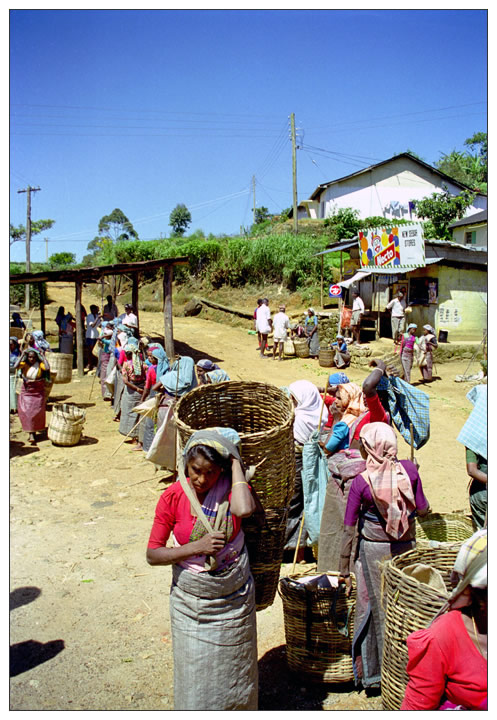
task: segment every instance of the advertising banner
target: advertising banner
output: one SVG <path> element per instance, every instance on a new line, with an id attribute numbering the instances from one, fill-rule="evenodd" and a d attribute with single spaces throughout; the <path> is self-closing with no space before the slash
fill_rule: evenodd
<path id="1" fill-rule="evenodd" d="M 394 269 L 400 272 L 425 266 L 425 246 L 422 226 L 418 224 L 405 224 L 391 227 L 387 226 L 370 230 L 359 231 L 359 245 L 361 267 L 372 271 L 383 269 Z"/>

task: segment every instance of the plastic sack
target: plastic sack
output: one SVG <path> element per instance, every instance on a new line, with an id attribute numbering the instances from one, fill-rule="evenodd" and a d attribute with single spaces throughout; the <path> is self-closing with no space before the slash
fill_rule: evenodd
<path id="1" fill-rule="evenodd" d="M 302 471 L 302 483 L 304 499 L 305 527 L 309 538 L 308 543 L 312 545 L 319 542 L 321 518 L 324 504 L 329 473 L 327 460 L 319 444 L 320 433 L 316 430 L 312 434 L 310 438 L 303 446 L 302 459 L 303 464 Z"/>
<path id="2" fill-rule="evenodd" d="M 174 405 L 170 404 L 164 418 L 155 435 L 151 446 L 146 456 L 147 460 L 157 465 L 168 469 L 174 471 L 176 470 L 176 428 L 173 419 L 173 413 Z"/>

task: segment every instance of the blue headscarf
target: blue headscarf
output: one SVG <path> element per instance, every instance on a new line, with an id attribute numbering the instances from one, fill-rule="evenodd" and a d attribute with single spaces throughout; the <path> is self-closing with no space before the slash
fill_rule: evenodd
<path id="1" fill-rule="evenodd" d="M 140 356 L 139 343 L 137 339 L 133 337 L 129 337 L 127 342 L 124 348 L 123 348 L 125 352 L 130 352 L 132 355 L 133 372 L 135 376 L 140 376 L 142 373 L 142 362 Z"/>
<path id="2" fill-rule="evenodd" d="M 154 343 L 153 347 L 149 349 L 150 354 L 157 358 L 158 362 L 156 368 L 156 377 L 159 378 L 163 376 L 169 369 L 169 361 L 166 353 L 162 346 L 158 343 Z"/>
<path id="3" fill-rule="evenodd" d="M 329 375 L 328 385 L 333 385 L 346 384 L 350 382 L 350 381 L 344 372 L 338 372 Z"/>
<path id="4" fill-rule="evenodd" d="M 51 349 L 49 343 L 45 340 L 43 330 L 34 330 L 32 333 L 34 339 L 37 347 L 42 350 L 46 351 Z"/>
<path id="5" fill-rule="evenodd" d="M 161 377 L 157 374 L 158 379 L 170 395 L 177 396 L 182 396 L 198 385 L 195 370 L 195 364 L 192 358 L 187 356 L 183 356 L 174 362 L 170 369 Z"/>

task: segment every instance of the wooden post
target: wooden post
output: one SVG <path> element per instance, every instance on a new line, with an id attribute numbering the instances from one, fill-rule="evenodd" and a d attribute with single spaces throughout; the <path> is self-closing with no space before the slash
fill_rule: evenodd
<path id="1" fill-rule="evenodd" d="M 325 256 L 321 255 L 321 308 L 324 309 L 323 298 L 323 284 L 324 266 L 324 257 Z"/>
<path id="2" fill-rule="evenodd" d="M 45 337 L 46 335 L 45 308 L 44 285 L 41 281 L 38 285 L 39 298 L 40 308 L 40 325 L 42 331 Z"/>
<path id="3" fill-rule="evenodd" d="M 173 361 L 175 353 L 174 348 L 173 329 L 172 306 L 172 288 L 173 266 L 169 264 L 164 267 L 163 282 L 163 303 L 164 325 L 164 349 L 171 363 Z"/>
<path id="4" fill-rule="evenodd" d="M 82 280 L 76 280 L 75 284 L 76 294 L 75 303 L 76 329 L 77 366 L 78 374 L 79 378 L 84 376 L 84 329 L 81 314 L 82 284 Z"/>
<path id="5" fill-rule="evenodd" d="M 139 298 L 139 288 L 138 284 L 139 278 L 139 273 L 135 271 L 132 275 L 132 304 L 135 315 L 136 314 L 137 318 L 138 332 L 139 330 L 139 310 L 138 306 Z"/>

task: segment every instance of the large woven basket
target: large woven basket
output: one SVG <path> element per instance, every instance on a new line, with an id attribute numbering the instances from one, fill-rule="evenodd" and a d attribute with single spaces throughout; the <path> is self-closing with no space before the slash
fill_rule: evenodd
<path id="1" fill-rule="evenodd" d="M 355 578 L 352 574 L 352 592 L 349 598 L 346 597 L 344 587 L 334 588 L 310 587 L 297 581 L 304 575 L 294 575 L 280 579 L 279 590 L 283 604 L 287 662 L 290 669 L 306 679 L 324 683 L 343 683 L 353 679 L 353 670 L 351 652 L 356 591 Z M 326 573 L 336 577 L 339 573 Z M 341 628 L 344 634 L 340 633 L 337 627 Z"/>
<path id="2" fill-rule="evenodd" d="M 388 369 L 393 369 L 398 376 L 398 377 L 403 378 L 404 376 L 404 371 L 400 357 L 400 354 L 397 352 L 391 352 L 382 358 L 386 365 Z"/>
<path id="3" fill-rule="evenodd" d="M 406 669 L 408 658 L 406 640 L 408 635 L 417 630 L 427 627 L 445 603 L 447 598 L 435 589 L 405 574 L 402 570 L 411 564 L 420 563 L 431 566 L 440 572 L 450 593 L 450 576 L 461 542 L 435 548 L 419 547 L 395 557 L 383 564 L 382 586 L 385 611 L 384 643 L 381 678 L 381 692 L 383 708 L 389 710 L 399 710 L 403 699 L 408 680 Z"/>
<path id="4" fill-rule="evenodd" d="M 228 427 L 237 431 L 241 440 L 241 454 L 246 465 L 257 465 L 262 461 L 251 481 L 263 506 L 267 508 L 287 507 L 293 493 L 295 477 L 295 458 L 293 432 L 293 404 L 283 391 L 273 385 L 256 382 L 245 382 L 232 381 L 197 387 L 182 397 L 175 407 L 174 418 L 178 431 L 181 449 L 183 449 L 191 435 L 197 430 L 213 427 Z"/>
<path id="5" fill-rule="evenodd" d="M 55 381 L 56 373 L 52 371 L 50 371 L 50 380 L 45 380 L 45 398 L 48 399 L 48 396 L 49 397 Z"/>
<path id="6" fill-rule="evenodd" d="M 462 513 L 429 513 L 428 515 L 416 518 L 416 541 L 423 546 L 430 545 L 431 542 L 441 543 L 446 543 L 463 542 L 471 537 L 475 533 L 476 529 L 471 517 Z"/>
<path id="7" fill-rule="evenodd" d="M 295 353 L 297 357 L 305 358 L 309 357 L 309 346 L 306 339 L 293 339 L 295 349 Z"/>
<path id="8" fill-rule="evenodd" d="M 72 375 L 73 355 L 67 353 L 51 352 L 47 359 L 48 359 L 51 371 L 57 374 L 54 381 L 57 384 L 69 383 L 72 379 Z"/>
<path id="9" fill-rule="evenodd" d="M 323 367 L 329 367 L 333 366 L 334 362 L 334 350 L 324 349 L 319 351 L 319 365 Z"/>
<path id="10" fill-rule="evenodd" d="M 64 403 L 54 405 L 48 430 L 48 437 L 54 445 L 69 446 L 76 445 L 80 439 L 86 415 L 86 411 L 71 403 Z"/>
<path id="11" fill-rule="evenodd" d="M 248 551 L 251 569 L 255 584 L 255 599 L 257 611 L 264 609 L 272 604 L 277 590 L 282 562 L 288 512 L 288 508 L 266 509 L 264 525 L 259 526 L 254 517 L 245 518 L 242 524 L 245 535 L 245 541 Z"/>
<path id="12" fill-rule="evenodd" d="M 15 337 L 19 339 L 19 340 L 23 338 L 25 330 L 23 328 L 13 327 L 9 327 L 9 334 L 11 337 Z"/>

